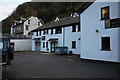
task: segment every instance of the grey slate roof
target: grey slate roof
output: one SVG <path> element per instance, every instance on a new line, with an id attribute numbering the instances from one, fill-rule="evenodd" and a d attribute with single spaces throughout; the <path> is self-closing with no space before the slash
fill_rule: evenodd
<path id="1" fill-rule="evenodd" d="M 31 31 L 32 32 L 33 32 L 46 29 L 53 28 L 57 27 L 64 26 L 64 27 L 71 24 L 78 23 L 80 22 L 80 17 L 79 16 L 77 17 L 67 18 L 56 22 L 54 21 L 53 21 L 49 23 L 44 24 L 44 25 L 37 28 Z"/>

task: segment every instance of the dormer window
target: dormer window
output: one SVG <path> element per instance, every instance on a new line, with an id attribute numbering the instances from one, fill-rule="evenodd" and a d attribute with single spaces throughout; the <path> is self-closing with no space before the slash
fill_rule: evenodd
<path id="1" fill-rule="evenodd" d="M 109 6 L 101 8 L 101 20 L 109 19 L 110 18 L 109 15 Z"/>

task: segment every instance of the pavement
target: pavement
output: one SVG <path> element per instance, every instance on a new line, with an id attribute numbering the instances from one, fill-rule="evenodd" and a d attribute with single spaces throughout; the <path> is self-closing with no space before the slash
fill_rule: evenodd
<path id="1" fill-rule="evenodd" d="M 14 55 L 14 60 L 12 61 L 12 65 L 5 67 L 7 68 L 2 68 L 2 75 L 3 79 L 10 78 L 120 78 L 120 64 L 116 63 L 102 62 L 97 61 L 81 60 L 78 55 L 56 55 L 52 53 L 48 53 L 32 52 L 15 52 Z"/>

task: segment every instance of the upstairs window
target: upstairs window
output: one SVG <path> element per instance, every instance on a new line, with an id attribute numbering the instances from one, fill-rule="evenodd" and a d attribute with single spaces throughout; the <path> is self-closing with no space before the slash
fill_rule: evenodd
<path id="1" fill-rule="evenodd" d="M 27 24 L 26 26 L 26 30 L 29 30 L 29 26 Z"/>
<path id="2" fill-rule="evenodd" d="M 39 36 L 41 36 L 41 31 L 39 31 Z"/>
<path id="3" fill-rule="evenodd" d="M 30 24 L 30 20 L 28 20 L 28 24 Z"/>
<path id="4" fill-rule="evenodd" d="M 100 50 L 104 50 L 109 51 L 110 49 L 110 37 L 102 37 L 101 39 L 102 43 L 101 41 L 102 45 L 102 49 Z"/>
<path id="5" fill-rule="evenodd" d="M 46 34 L 48 34 L 48 28 L 46 31 Z"/>
<path id="6" fill-rule="evenodd" d="M 109 6 L 101 8 L 101 20 L 109 19 Z"/>
<path id="7" fill-rule="evenodd" d="M 76 49 L 76 41 L 72 41 L 72 49 Z"/>
<path id="8" fill-rule="evenodd" d="M 43 35 L 45 35 L 45 30 L 43 30 Z"/>
<path id="9" fill-rule="evenodd" d="M 53 34 L 53 29 L 51 29 L 51 34 Z"/>
<path id="10" fill-rule="evenodd" d="M 38 30 L 36 33 L 36 36 L 38 36 Z"/>
<path id="11" fill-rule="evenodd" d="M 62 33 L 62 27 L 58 27 L 57 29 L 56 27 L 56 32 L 55 33 L 57 34 Z"/>
<path id="12" fill-rule="evenodd" d="M 74 24 L 72 27 L 72 32 L 76 32 L 76 26 Z"/>

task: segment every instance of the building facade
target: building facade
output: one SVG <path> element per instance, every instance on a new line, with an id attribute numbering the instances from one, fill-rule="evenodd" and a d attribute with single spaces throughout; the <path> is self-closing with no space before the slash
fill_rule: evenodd
<path id="1" fill-rule="evenodd" d="M 32 30 L 41 26 L 42 26 L 42 22 L 43 24 L 42 20 L 40 20 L 36 17 L 32 16 L 26 19 L 22 19 L 24 18 L 20 19 L 20 21 L 15 21 L 14 25 L 12 26 L 11 27 L 12 36 L 13 35 L 17 36 L 15 37 L 20 37 L 24 36 L 28 37 L 29 36 L 29 32 L 31 32 L 31 30 Z"/>
<path id="2" fill-rule="evenodd" d="M 68 53 L 71 52 L 74 54 L 80 54 L 80 36 L 81 38 L 80 33 L 80 24 L 79 20 L 80 22 L 79 18 L 80 20 L 79 16 L 75 17 L 74 17 L 61 20 L 56 21 L 56 20 L 52 22 L 48 23 L 41 27 L 35 30 L 33 30 L 34 33 L 32 34 L 34 34 L 32 38 L 33 39 L 32 42 L 32 51 L 38 51 L 49 52 L 53 52 L 55 51 L 55 47 L 58 46 L 64 46 L 68 47 Z"/>
<path id="3" fill-rule="evenodd" d="M 120 27 L 119 29 L 120 25 L 120 2 L 98 2 L 96 1 L 85 10 L 85 11 L 80 14 L 81 26 L 81 58 L 84 59 L 98 60 L 107 61 L 116 62 L 120 62 Z"/>

